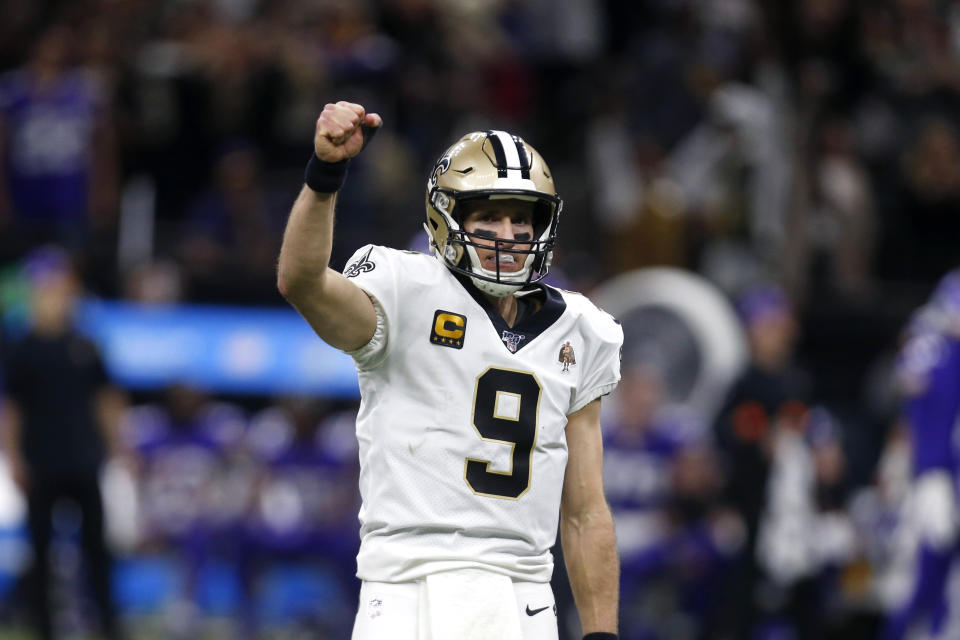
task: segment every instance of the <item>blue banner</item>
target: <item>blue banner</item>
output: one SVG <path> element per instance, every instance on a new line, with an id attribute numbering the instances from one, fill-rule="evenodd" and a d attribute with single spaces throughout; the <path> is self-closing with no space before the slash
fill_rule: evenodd
<path id="1" fill-rule="evenodd" d="M 118 385 L 133 389 L 153 389 L 180 381 L 214 392 L 265 394 L 315 394 L 343 398 L 355 398 L 359 396 L 356 371 L 351 358 L 320 340 L 302 317 L 292 310 L 190 305 L 155 307 L 119 302 L 88 300 L 80 304 L 76 318 L 78 327 L 101 347 L 111 377 Z"/>

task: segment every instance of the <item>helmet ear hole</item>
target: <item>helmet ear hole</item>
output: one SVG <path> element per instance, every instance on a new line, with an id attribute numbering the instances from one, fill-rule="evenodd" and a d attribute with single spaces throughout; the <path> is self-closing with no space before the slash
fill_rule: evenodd
<path id="1" fill-rule="evenodd" d="M 552 261 L 553 252 L 551 248 L 550 250 L 545 251 L 538 256 L 533 263 L 532 268 L 535 272 L 542 272 L 546 269 L 548 269 Z"/>
<path id="2" fill-rule="evenodd" d="M 543 201 L 539 201 L 535 203 L 533 215 L 534 236 L 540 238 L 549 224 L 551 224 L 553 217 L 553 207 L 548 203 Z"/>

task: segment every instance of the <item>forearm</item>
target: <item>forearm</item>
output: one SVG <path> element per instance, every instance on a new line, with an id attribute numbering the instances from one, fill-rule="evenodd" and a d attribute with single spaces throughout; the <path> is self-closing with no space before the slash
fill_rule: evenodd
<path id="1" fill-rule="evenodd" d="M 600 632 L 617 633 L 619 567 L 612 516 L 606 504 L 601 501 L 588 511 L 575 517 L 566 515 L 561 518 L 561 542 L 568 575 L 584 633 Z"/>
<path id="2" fill-rule="evenodd" d="M 377 318 L 373 303 L 363 290 L 328 266 L 331 254 L 336 193 L 343 184 L 347 161 L 361 151 L 364 141 L 363 126 L 378 127 L 383 122 L 377 114 L 366 114 L 362 106 L 345 102 L 326 105 L 317 122 L 314 144 L 314 154 L 305 171 L 305 184 L 292 208 L 284 234 L 278 265 L 278 289 L 309 323 L 319 337 L 335 348 L 352 351 L 368 343 L 375 333 Z"/>
<path id="3" fill-rule="evenodd" d="M 127 404 L 127 400 L 125 394 L 117 388 L 107 387 L 100 391 L 97 398 L 96 409 L 99 426 L 109 454 L 114 457 L 124 455 L 126 448 L 122 431 L 123 418 Z"/>
<path id="4" fill-rule="evenodd" d="M 19 411 L 13 401 L 5 398 L 0 400 L 0 442 L 2 445 L 4 453 L 10 458 L 21 458 L 20 440 L 21 428 L 21 421 Z"/>
<path id="5" fill-rule="evenodd" d="M 8 398 L 0 399 L 0 437 L 14 483 L 23 491 L 27 490 L 29 472 L 23 454 L 21 446 L 22 418 L 18 407 L 14 401 Z"/>
<path id="6" fill-rule="evenodd" d="M 333 222 L 336 193 L 320 194 L 304 185 L 291 211 L 284 234 L 278 265 L 278 288 L 285 297 L 295 304 L 297 299 L 322 289 L 332 249 Z"/>

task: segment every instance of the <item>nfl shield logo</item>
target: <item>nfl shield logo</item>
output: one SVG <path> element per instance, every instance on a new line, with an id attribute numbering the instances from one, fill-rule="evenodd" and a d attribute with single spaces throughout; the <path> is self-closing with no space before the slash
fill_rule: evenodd
<path id="1" fill-rule="evenodd" d="M 525 339 L 524 335 L 511 332 L 505 329 L 502 333 L 502 339 L 511 353 L 515 353 L 519 347 L 520 342 Z"/>

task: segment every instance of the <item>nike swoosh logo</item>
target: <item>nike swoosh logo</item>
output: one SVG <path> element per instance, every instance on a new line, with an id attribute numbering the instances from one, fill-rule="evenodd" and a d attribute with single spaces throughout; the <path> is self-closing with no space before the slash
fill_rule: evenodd
<path id="1" fill-rule="evenodd" d="M 424 440 L 419 441 L 415 446 L 413 443 L 408 443 L 408 447 L 410 451 L 411 454 L 416 454 L 417 450 L 424 444 Z"/>
<path id="2" fill-rule="evenodd" d="M 529 616 L 533 616 L 549 608 L 549 605 L 544 607 L 532 610 L 528 604 L 526 607 L 526 614 Z"/>

